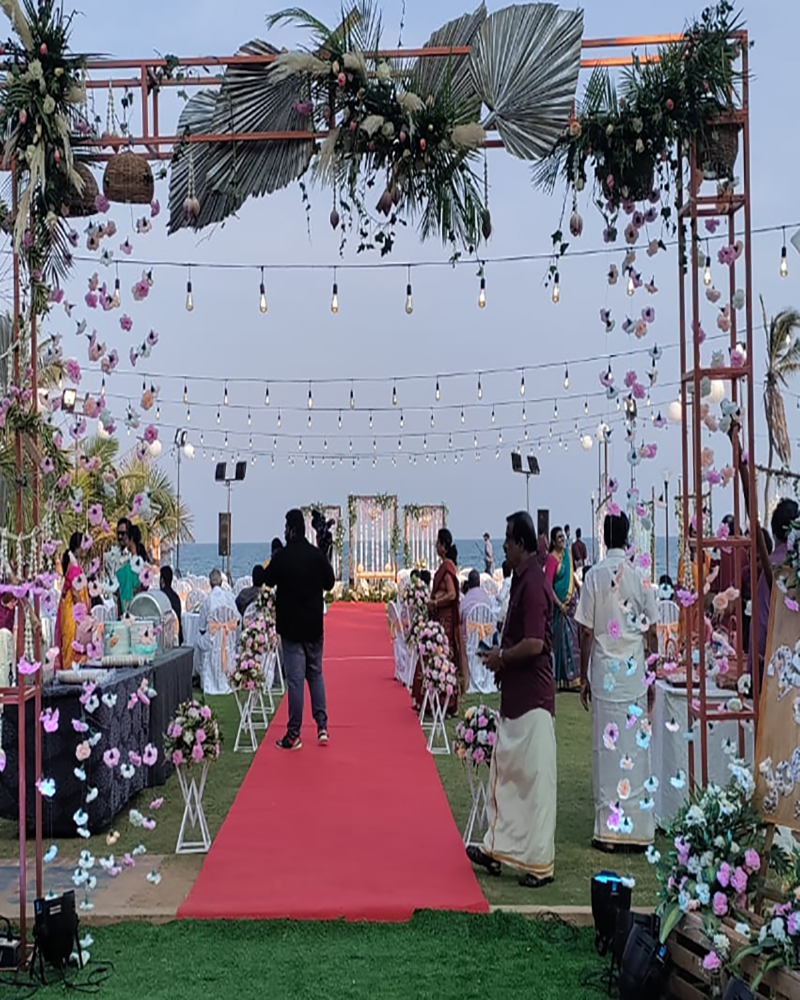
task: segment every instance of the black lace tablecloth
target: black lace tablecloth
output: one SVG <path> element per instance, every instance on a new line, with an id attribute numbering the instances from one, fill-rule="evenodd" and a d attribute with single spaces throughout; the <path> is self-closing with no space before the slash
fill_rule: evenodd
<path id="1" fill-rule="evenodd" d="M 75 731 L 71 720 L 81 720 L 81 685 L 51 684 L 42 689 L 42 707 L 59 711 L 59 724 L 56 733 L 42 732 L 42 777 L 55 780 L 56 792 L 52 798 L 43 798 L 43 836 L 76 836 L 75 813 L 83 806 L 89 816 L 88 829 L 94 833 L 107 828 L 135 794 L 145 788 L 163 784 L 173 768 L 163 757 L 164 732 L 178 704 L 192 696 L 193 650 L 181 648 L 159 657 L 149 666 L 134 669 L 124 668 L 112 669 L 107 679 L 95 689 L 100 703 L 95 711 L 85 717 L 92 731 L 102 734 L 87 761 L 80 763 L 76 757 L 76 747 L 86 737 Z M 6 755 L 6 767 L 0 775 L 0 818 L 18 819 L 18 712 L 15 706 L 5 705 L 2 723 L 2 747 Z M 34 783 L 34 725 L 41 725 L 34 717 L 34 706 L 32 700 L 26 704 L 26 775 L 28 787 L 26 806 L 29 830 L 33 828 L 36 790 Z M 141 755 L 149 742 L 158 749 L 158 758 L 154 767 L 137 766 L 130 778 L 124 776 L 120 766 L 129 763 L 128 751 Z M 144 678 L 157 693 L 148 706 L 140 701 L 132 708 L 128 707 L 130 697 L 139 689 Z M 115 747 L 120 751 L 120 762 L 113 768 L 107 767 L 103 759 L 105 751 Z M 97 796 L 90 804 L 83 804 L 86 788 L 98 788 Z M 85 768 L 86 784 L 75 775 L 74 768 Z M 102 700 L 103 694 L 116 696 L 116 704 L 110 705 Z"/>

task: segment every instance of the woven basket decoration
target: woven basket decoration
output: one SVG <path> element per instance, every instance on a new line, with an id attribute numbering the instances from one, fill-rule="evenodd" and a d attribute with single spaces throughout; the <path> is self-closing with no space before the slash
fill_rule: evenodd
<path id="1" fill-rule="evenodd" d="M 75 162 L 75 171 L 83 181 L 83 189 L 80 194 L 76 189 L 72 189 L 71 195 L 66 206 L 66 214 L 70 217 L 85 217 L 94 215 L 97 211 L 95 204 L 99 191 L 96 181 L 89 167 L 83 163 Z"/>
<path id="2" fill-rule="evenodd" d="M 149 204 L 154 198 L 154 179 L 149 163 L 144 156 L 128 151 L 122 151 L 111 157 L 106 166 L 103 181 L 104 194 L 110 201 L 118 203 Z"/>

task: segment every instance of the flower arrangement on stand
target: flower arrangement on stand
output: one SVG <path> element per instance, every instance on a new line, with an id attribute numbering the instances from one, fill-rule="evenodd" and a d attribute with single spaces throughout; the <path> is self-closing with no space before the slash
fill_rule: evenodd
<path id="1" fill-rule="evenodd" d="M 455 667 L 452 662 L 449 642 L 441 623 L 430 620 L 422 623 L 415 630 L 415 640 L 422 662 L 423 685 L 429 691 L 436 692 L 445 699 L 452 697 L 457 689 L 457 676 Z"/>
<path id="2" fill-rule="evenodd" d="M 404 600 L 408 613 L 408 618 L 412 629 L 418 621 L 423 622 L 427 621 L 429 616 L 428 605 L 431 596 L 429 587 L 421 577 L 411 577 L 404 595 Z"/>
<path id="3" fill-rule="evenodd" d="M 497 727 L 498 713 L 484 704 L 467 708 L 462 718 L 456 725 L 456 741 L 454 745 L 455 753 L 461 760 L 475 768 L 490 764 L 493 751 L 497 738 Z"/>
<path id="4" fill-rule="evenodd" d="M 221 736 L 218 720 L 209 706 L 193 699 L 180 704 L 168 726 L 165 736 L 164 745 L 165 756 L 177 767 L 215 761 L 219 757 L 221 746 Z"/>

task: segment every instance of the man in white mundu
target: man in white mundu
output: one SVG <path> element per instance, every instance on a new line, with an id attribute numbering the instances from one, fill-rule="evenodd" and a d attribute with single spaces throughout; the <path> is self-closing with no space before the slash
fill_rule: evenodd
<path id="1" fill-rule="evenodd" d="M 607 549 L 606 558 L 587 573 L 575 617 L 581 628 L 581 702 L 586 711 L 593 710 L 593 773 L 595 816 L 593 847 L 610 852 L 619 847 L 643 849 L 654 841 L 654 794 L 657 783 L 651 772 L 650 745 L 652 732 L 648 712 L 648 694 L 655 679 L 654 669 L 647 664 L 648 650 L 657 650 L 657 610 L 654 590 L 642 578 L 626 556 L 629 522 L 624 512 L 605 516 L 604 538 Z"/>

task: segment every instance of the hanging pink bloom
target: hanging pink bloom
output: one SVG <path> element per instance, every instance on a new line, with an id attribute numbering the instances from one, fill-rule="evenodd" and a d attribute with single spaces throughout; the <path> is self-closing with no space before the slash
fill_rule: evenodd
<path id="1" fill-rule="evenodd" d="M 96 293 L 89 291 L 85 297 L 86 306 L 92 309 L 96 309 L 98 304 L 98 296 Z"/>
<path id="2" fill-rule="evenodd" d="M 45 474 L 51 474 L 54 470 L 54 465 L 53 460 L 49 456 L 45 456 L 42 460 L 40 465 L 41 471 Z"/>
<path id="3" fill-rule="evenodd" d="M 102 505 L 96 502 L 89 507 L 87 514 L 90 524 L 94 527 L 98 527 L 102 522 L 104 515 Z"/>
<path id="4" fill-rule="evenodd" d="M 69 358 L 64 364 L 64 371 L 69 381 L 78 384 L 81 382 L 82 376 L 81 368 L 77 360 L 73 358 Z"/>
<path id="5" fill-rule="evenodd" d="M 104 194 L 100 193 L 95 197 L 95 207 L 98 213 L 106 213 L 110 206 L 109 199 Z"/>
<path id="6" fill-rule="evenodd" d="M 126 238 L 125 242 L 120 245 L 120 249 L 124 254 L 128 256 L 132 253 L 133 247 L 129 239 Z"/>
<path id="7" fill-rule="evenodd" d="M 152 348 L 158 343 L 159 337 L 158 332 L 152 328 L 147 335 L 146 340 L 147 345 Z"/>
<path id="8" fill-rule="evenodd" d="M 632 388 L 637 381 L 637 373 L 633 370 L 629 370 L 626 374 L 624 379 L 624 383 L 627 388 Z"/>
<path id="9" fill-rule="evenodd" d="M 145 441 L 148 445 L 151 445 L 158 440 L 158 429 L 152 425 L 149 425 L 145 428 L 143 436 Z"/>
<path id="10" fill-rule="evenodd" d="M 123 314 L 119 321 L 121 329 L 126 332 L 130 332 L 132 328 L 133 324 L 132 320 L 127 314 Z"/>
<path id="11" fill-rule="evenodd" d="M 151 219 L 156 217 L 160 214 L 161 208 L 160 203 L 157 198 L 151 202 Z"/>
<path id="12" fill-rule="evenodd" d="M 105 751 L 103 755 L 103 760 L 106 766 L 110 769 L 112 769 L 118 765 L 120 758 L 120 751 L 115 747 Z"/>

